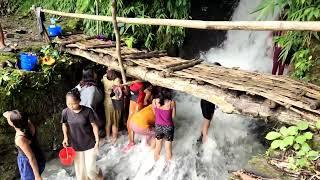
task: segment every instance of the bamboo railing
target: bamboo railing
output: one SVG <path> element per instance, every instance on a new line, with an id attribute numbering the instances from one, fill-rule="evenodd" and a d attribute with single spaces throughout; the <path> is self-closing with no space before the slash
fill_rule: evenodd
<path id="1" fill-rule="evenodd" d="M 212 21 L 190 20 L 166 19 L 144 18 L 133 18 L 117 17 L 117 22 L 120 23 L 136 24 L 149 25 L 153 25 L 174 26 L 179 27 L 199 29 L 218 30 L 244 30 L 267 31 L 286 31 L 290 30 L 297 31 L 320 31 L 320 21 Z M 63 12 L 44 9 L 41 9 L 42 12 L 55 15 L 77 18 L 93 20 L 112 22 L 112 17 L 110 16 L 93 15 L 85 14 L 69 13 Z"/>

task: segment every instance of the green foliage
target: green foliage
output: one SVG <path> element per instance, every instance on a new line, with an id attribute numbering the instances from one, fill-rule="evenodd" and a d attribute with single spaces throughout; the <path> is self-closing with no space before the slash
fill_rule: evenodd
<path id="1" fill-rule="evenodd" d="M 313 163 L 311 162 L 318 159 L 320 153 L 314 150 L 312 150 L 308 143 L 313 137 L 313 133 L 306 131 L 309 127 L 308 122 L 301 122 L 294 126 L 290 126 L 289 128 L 282 126 L 279 131 L 272 131 L 267 134 L 266 137 L 267 140 L 272 140 L 269 151 L 279 150 L 285 152 L 293 152 L 288 159 L 289 164 L 289 168 L 293 170 L 297 170 L 308 167 Z"/>
<path id="2" fill-rule="evenodd" d="M 296 31 L 289 31 L 284 33 L 279 37 L 275 38 L 274 41 L 280 45 L 283 49 L 280 55 L 283 62 L 288 58 L 291 58 L 291 63 L 293 63 L 294 71 L 292 75 L 297 78 L 306 79 L 306 75 L 314 64 L 318 59 L 318 57 L 313 55 L 318 48 L 320 47 L 319 42 L 320 41 L 318 32 Z M 320 21 L 320 1 L 293 0 L 263 0 L 257 8 L 256 12 L 260 12 L 260 16 L 257 18 L 261 20 L 268 16 L 277 14 L 275 9 L 283 10 L 280 13 L 283 20 L 296 21 Z M 291 51 L 293 53 L 292 57 L 288 57 Z M 312 39 L 318 42 L 311 44 Z"/>
<path id="3" fill-rule="evenodd" d="M 146 48 L 151 49 L 164 49 L 173 46 L 181 46 L 185 36 L 185 29 L 177 27 L 157 26 L 138 25 L 128 24 L 119 24 L 121 36 L 126 43 L 131 46 L 138 44 L 138 45 L 142 45 Z M 137 0 L 129 1 L 121 0 L 117 0 L 117 16 L 122 17 L 153 18 L 187 19 L 189 18 L 190 8 L 191 2 L 188 0 L 168 0 L 164 1 L 158 0 L 151 1 Z M 27 0 L 22 3 L 20 10 L 24 10 L 30 8 L 32 4 L 46 8 L 60 11 L 81 13 L 90 14 L 96 14 L 96 7 L 98 3 L 99 15 L 111 16 L 111 0 L 54 0 L 56 1 L 48 0 Z M 110 38 L 114 37 L 113 28 L 112 23 L 106 22 L 98 22 L 90 20 L 83 20 L 83 25 L 85 33 L 91 35 L 104 34 Z M 20 3 L 18 0 L 14 0 Z"/>
<path id="4" fill-rule="evenodd" d="M 70 64 L 68 57 L 64 55 L 60 55 L 60 54 L 57 50 L 52 48 L 49 46 L 44 46 L 41 50 L 44 56 L 50 56 L 54 57 L 57 61 L 55 65 L 51 66 L 41 65 L 38 72 L 31 72 L 19 70 L 18 69 L 6 68 L 0 71 L 0 87 L 4 87 L 7 96 L 21 92 L 21 90 L 27 88 L 31 88 L 37 90 L 46 87 L 48 84 L 53 83 L 55 79 L 61 77 L 61 72 L 57 71 L 56 68 Z"/>

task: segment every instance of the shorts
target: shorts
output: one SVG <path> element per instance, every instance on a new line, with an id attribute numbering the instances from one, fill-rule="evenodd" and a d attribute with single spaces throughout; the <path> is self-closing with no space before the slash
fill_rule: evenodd
<path id="1" fill-rule="evenodd" d="M 33 171 L 29 162 L 29 159 L 24 155 L 19 154 L 17 158 L 18 165 L 21 178 L 21 180 L 33 180 L 35 179 Z M 39 172 L 41 175 L 44 170 L 45 168 L 45 162 L 38 162 Z"/>
<path id="2" fill-rule="evenodd" d="M 133 122 L 131 122 L 131 128 L 135 133 L 146 136 L 151 137 L 155 137 L 155 133 L 154 128 L 150 127 L 152 128 L 141 128 L 138 126 Z"/>
<path id="3" fill-rule="evenodd" d="M 203 117 L 208 120 L 211 121 L 215 110 L 215 104 L 212 103 L 205 100 L 201 99 L 201 108 Z"/>
<path id="4" fill-rule="evenodd" d="M 87 180 L 88 176 L 91 179 L 96 179 L 99 173 L 96 165 L 96 161 L 97 155 L 94 148 L 84 151 L 76 151 L 76 155 L 74 161 L 74 162 L 76 177 L 77 180 Z"/>
<path id="5" fill-rule="evenodd" d="M 167 141 L 173 141 L 174 137 L 174 126 L 159 125 L 155 125 L 155 135 L 158 140 L 165 139 Z"/>

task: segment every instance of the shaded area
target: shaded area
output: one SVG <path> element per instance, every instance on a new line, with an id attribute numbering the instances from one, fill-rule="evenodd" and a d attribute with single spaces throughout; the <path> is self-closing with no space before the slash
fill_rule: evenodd
<path id="1" fill-rule="evenodd" d="M 225 38 L 226 31 L 201 30 L 199 29 L 187 29 L 184 44 L 181 49 L 180 56 L 186 59 L 190 59 L 194 58 L 199 57 L 199 51 L 206 51 L 213 47 L 219 46 L 223 42 Z M 191 0 L 191 19 L 195 20 L 216 21 L 226 21 L 230 20 L 233 13 L 235 6 L 236 8 L 240 0 Z"/>

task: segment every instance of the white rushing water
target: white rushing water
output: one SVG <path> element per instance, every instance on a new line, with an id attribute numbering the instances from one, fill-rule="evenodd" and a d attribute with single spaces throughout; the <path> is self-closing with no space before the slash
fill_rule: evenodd
<path id="1" fill-rule="evenodd" d="M 218 110 L 216 112 L 209 133 L 209 139 L 207 144 L 202 146 L 196 146 L 196 140 L 200 134 L 200 129 L 202 117 L 199 103 L 199 99 L 183 94 L 177 94 L 176 97 L 178 99 L 177 106 L 178 117 L 176 119 L 175 139 L 173 145 L 173 159 L 170 165 L 166 167 L 165 163 L 164 154 L 162 154 L 162 158 L 156 163 L 153 159 L 153 153 L 144 143 L 140 143 L 131 151 L 127 153 L 123 153 L 121 149 L 127 143 L 127 139 L 125 135 L 121 136 L 116 146 L 112 146 L 107 144 L 101 147 L 98 160 L 98 165 L 102 170 L 107 179 L 111 179 L 124 180 L 129 179 L 142 180 L 200 180 L 215 179 L 219 180 L 227 179 L 228 175 L 228 170 L 236 170 L 244 166 L 250 157 L 256 154 L 264 151 L 264 149 L 257 139 L 255 135 L 251 130 L 255 128 L 254 122 L 245 117 L 237 115 L 225 114 Z M 67 179 L 75 179 L 70 176 L 70 170 L 64 170 L 56 159 L 47 165 L 44 175 L 46 179 L 58 180 Z"/>
<path id="2" fill-rule="evenodd" d="M 271 32 L 261 31 L 238 31 L 232 30 L 227 32 L 227 39 L 222 43 L 220 47 L 215 48 L 211 48 L 208 52 L 201 53 L 202 58 L 211 63 L 215 62 L 219 62 L 222 66 L 231 67 L 238 67 L 243 70 L 256 71 L 268 73 L 271 73 L 272 67 L 272 41 Z M 236 9 L 232 17 L 232 21 L 249 21 L 256 20 L 257 16 L 257 13 L 251 14 L 259 4 L 261 0 L 240 0 L 239 6 Z"/>
<path id="3" fill-rule="evenodd" d="M 153 152 L 143 143 L 138 143 L 132 151 L 128 153 L 124 153 L 120 150 L 127 142 L 127 137 L 124 135 L 120 136 L 118 143 L 114 146 L 106 144 L 101 147 L 98 160 L 98 165 L 102 170 L 107 179 L 126 180 L 126 179 L 141 180 L 219 180 L 228 179 L 228 171 L 233 170 L 241 169 L 252 156 L 265 151 L 264 147 L 260 144 L 254 131 L 257 126 L 250 118 L 237 115 L 225 114 L 217 110 L 212 121 L 212 125 L 209 131 L 209 139 L 207 144 L 200 146 L 196 146 L 196 140 L 200 134 L 200 129 L 202 121 L 202 116 L 200 108 L 200 100 L 185 94 L 179 93 L 175 97 L 177 100 L 177 117 L 175 120 L 175 138 L 173 144 L 173 159 L 169 166 L 166 165 L 162 151 L 162 157 L 157 163 L 153 159 Z M 239 67 L 243 69 L 256 71 L 270 72 L 272 60 L 266 56 L 266 50 L 268 46 L 268 32 L 228 31 L 226 40 L 220 48 L 213 48 L 207 52 L 201 55 L 210 62 L 220 62 L 223 66 L 232 67 Z M 57 159 L 49 162 L 44 173 L 45 179 L 56 180 L 74 179 L 73 174 L 70 169 L 63 169 Z M 234 13 L 232 20 L 254 20 L 255 16 L 250 14 L 261 0 L 241 0 L 237 8 Z"/>

